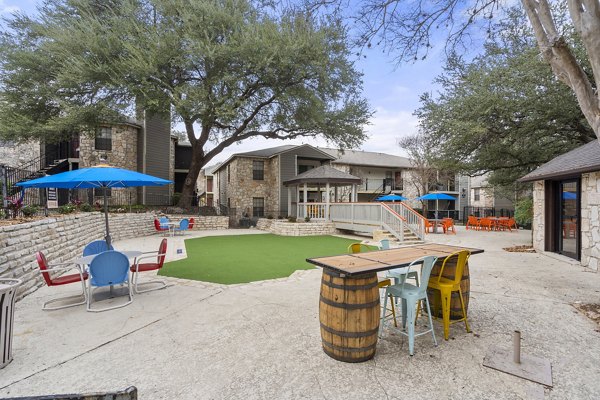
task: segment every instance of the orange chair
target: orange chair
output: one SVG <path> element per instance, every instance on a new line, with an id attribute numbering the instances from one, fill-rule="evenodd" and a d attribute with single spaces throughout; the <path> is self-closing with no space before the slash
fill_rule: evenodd
<path id="1" fill-rule="evenodd" d="M 492 220 L 486 217 L 485 218 L 481 218 L 479 222 L 480 229 L 482 230 L 484 229 L 490 231 L 494 229 L 494 225 L 495 225 Z"/>
<path id="2" fill-rule="evenodd" d="M 425 219 L 425 233 L 434 233 L 435 231 L 435 225 L 431 223 L 428 219 Z M 430 230 L 431 228 L 431 232 Z"/>
<path id="3" fill-rule="evenodd" d="M 454 234 L 456 234 L 453 218 L 444 218 L 442 221 L 442 225 L 444 233 L 448 233 L 451 232 Z"/>
<path id="4" fill-rule="evenodd" d="M 466 226 L 466 228 L 467 230 L 472 229 L 479 230 L 481 229 L 480 222 L 478 218 L 474 216 L 468 216 L 468 220 Z"/>

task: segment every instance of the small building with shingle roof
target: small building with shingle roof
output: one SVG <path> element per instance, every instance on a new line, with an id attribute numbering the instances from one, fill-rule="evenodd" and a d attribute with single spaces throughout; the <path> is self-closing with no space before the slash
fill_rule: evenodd
<path id="1" fill-rule="evenodd" d="M 522 182 L 533 182 L 533 245 L 536 250 L 554 252 L 580 261 L 582 265 L 598 271 L 600 264 L 600 142 L 595 140 L 559 156 L 519 179 Z"/>

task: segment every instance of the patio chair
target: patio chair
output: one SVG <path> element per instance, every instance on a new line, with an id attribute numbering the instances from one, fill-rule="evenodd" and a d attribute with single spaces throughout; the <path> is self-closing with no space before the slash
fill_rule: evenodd
<path id="1" fill-rule="evenodd" d="M 445 258 L 438 276 L 431 279 L 428 285 L 429 288 L 436 289 L 440 292 L 443 321 L 444 337 L 447 341 L 449 337 L 449 325 L 453 323 L 464 321 L 467 332 L 471 332 L 468 322 L 462 290 L 460 286 L 464 268 L 471 253 L 467 250 L 462 250 L 449 255 Z M 458 292 L 463 316 L 462 318 L 450 321 L 451 297 L 452 292 Z M 455 273 L 453 279 L 443 277 L 443 272 L 447 262 L 454 257 L 457 257 Z M 435 315 L 438 315 L 439 310 L 435 310 Z"/>
<path id="2" fill-rule="evenodd" d="M 466 227 L 467 230 L 471 229 L 480 230 L 481 228 L 480 224 L 480 220 L 477 217 L 473 216 L 468 216 Z"/>
<path id="3" fill-rule="evenodd" d="M 372 250 L 365 244 L 361 243 L 353 243 L 348 246 L 348 252 L 353 253 L 355 253 L 368 252 Z"/>
<path id="4" fill-rule="evenodd" d="M 456 234 L 454 222 L 452 218 L 444 218 L 442 221 L 442 226 L 444 233 L 448 233 L 451 232 L 454 234 Z"/>
<path id="5" fill-rule="evenodd" d="M 385 313 L 388 297 L 398 298 L 402 300 L 402 325 L 406 332 L 400 330 L 400 333 L 408 336 L 409 344 L 409 353 L 412 357 L 414 353 L 414 338 L 431 332 L 435 346 L 437 346 L 437 341 L 434 333 L 430 307 L 427 295 L 427 283 L 433 267 L 438 258 L 434 256 L 428 256 L 414 260 L 407 268 L 410 272 L 411 267 L 416 264 L 422 264 L 421 273 L 421 285 L 416 286 L 405 282 L 405 281 L 400 284 L 387 286 L 382 315 L 380 323 L 379 336 L 381 336 L 385 322 Z M 417 304 L 423 301 L 425 299 L 425 307 L 429 322 L 429 329 L 415 334 L 415 326 L 417 315 Z"/>
<path id="6" fill-rule="evenodd" d="M 98 312 L 119 308 L 129 305 L 133 300 L 132 296 L 131 283 L 129 277 L 129 261 L 126 255 L 114 250 L 110 250 L 99 254 L 93 259 L 89 266 L 90 279 L 88 281 L 87 311 Z M 112 286 L 127 283 L 128 294 L 128 301 L 118 305 L 101 308 L 92 308 L 91 305 L 94 291 L 99 288 L 109 286 L 112 292 Z"/>
<path id="7" fill-rule="evenodd" d="M 83 271 L 80 266 L 72 263 L 60 263 L 49 265 L 44 254 L 41 251 L 36 253 L 36 259 L 42 276 L 49 287 L 65 285 L 70 283 L 81 282 L 82 286 L 82 293 L 79 295 L 52 299 L 43 303 L 42 310 L 56 310 L 79 305 L 85 304 L 87 300 L 87 296 L 85 282 L 88 278 L 88 273 Z M 53 307 L 48 307 L 48 305 L 56 302 L 69 300 L 70 299 L 78 299 L 79 297 L 84 299 L 80 302 L 67 304 L 65 305 Z M 76 269 L 77 273 L 65 275 L 59 277 L 53 278 L 50 273 L 60 273 L 71 270 Z"/>
<path id="8" fill-rule="evenodd" d="M 425 231 L 425 233 L 434 233 L 435 231 L 435 225 L 431 223 L 428 219 L 424 219 Z"/>
<path id="9" fill-rule="evenodd" d="M 494 222 L 489 218 L 485 217 L 486 218 L 481 218 L 479 222 L 480 228 L 480 230 L 484 230 L 484 229 L 489 231 L 494 230 L 495 226 Z"/>
<path id="10" fill-rule="evenodd" d="M 135 264 L 130 267 L 130 270 L 132 274 L 132 280 L 134 284 L 133 289 L 136 294 L 142 293 L 154 290 L 162 289 L 168 287 L 164 281 L 158 280 L 144 282 L 144 284 L 150 284 L 157 283 L 161 284 L 160 286 L 153 288 L 142 290 L 138 290 L 138 278 L 140 272 L 159 270 L 163 267 L 167 249 L 167 239 L 163 239 L 160 244 L 158 251 L 146 252 L 141 256 L 136 258 Z M 151 259 L 156 260 L 156 262 L 140 263 L 141 260 L 146 260 Z"/>
<path id="11" fill-rule="evenodd" d="M 98 240 L 91 242 L 86 245 L 83 251 L 83 256 L 85 257 L 86 256 L 98 254 L 109 250 L 114 250 L 113 246 L 107 246 L 107 244 L 105 240 Z"/>
<path id="12" fill-rule="evenodd" d="M 178 231 L 179 232 L 183 235 L 183 232 L 187 231 L 189 227 L 189 221 L 188 219 L 184 219 L 180 221 L 179 227 L 175 227 L 173 230 L 175 235 Z"/>
<path id="13" fill-rule="evenodd" d="M 395 303 L 390 293 L 390 299 L 391 311 L 388 315 L 387 303 L 386 308 L 382 310 L 383 318 L 382 316 L 384 322 L 391 318 L 394 322 L 394 326 L 397 327 L 397 322 L 395 310 Z M 387 278 L 378 282 L 378 289 L 385 289 L 386 287 L 391 286 L 391 279 Z M 385 290 L 382 291 L 380 290 L 380 300 L 382 296 L 387 296 Z M 383 307 L 383 303 L 381 300 L 380 303 Z"/>
<path id="14" fill-rule="evenodd" d="M 188 229 L 191 230 L 193 229 L 195 223 L 195 219 L 193 217 L 189 219 L 189 224 Z"/>
<path id="15" fill-rule="evenodd" d="M 154 219 L 154 225 L 157 232 L 169 232 L 169 228 L 168 225 L 165 227 L 162 225 L 158 219 Z"/>

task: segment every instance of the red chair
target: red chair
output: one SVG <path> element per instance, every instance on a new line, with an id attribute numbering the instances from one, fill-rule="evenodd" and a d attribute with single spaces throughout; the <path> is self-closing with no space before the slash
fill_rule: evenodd
<path id="1" fill-rule="evenodd" d="M 159 270 L 163 267 L 167 249 L 167 240 L 166 238 L 161 241 L 158 252 L 146 252 L 142 254 L 149 254 L 136 257 L 135 264 L 130 267 L 130 270 L 132 274 L 132 281 L 134 284 L 134 292 L 137 294 L 165 288 L 167 286 L 164 281 L 158 280 L 144 282 L 144 284 L 160 283 L 160 286 L 143 290 L 138 290 L 138 277 L 140 272 Z M 157 262 L 140 263 L 140 261 L 146 259 L 152 259 Z"/>
<path id="2" fill-rule="evenodd" d="M 71 296 L 53 299 L 45 302 L 42 308 L 44 310 L 56 310 L 79 305 L 86 304 L 87 298 L 85 282 L 88 278 L 88 273 L 83 271 L 80 266 L 70 263 L 64 263 L 49 265 L 44 254 L 41 252 L 36 252 L 36 259 L 41 273 L 46 283 L 50 287 L 63 285 L 77 282 L 81 282 L 82 286 L 82 295 Z M 76 303 L 53 307 L 47 307 L 47 305 L 55 302 L 68 300 L 83 297 L 83 301 Z M 74 268 L 78 269 L 77 273 L 65 275 L 59 277 L 53 278 L 50 273 L 70 271 Z M 63 267 L 63 265 L 70 265 L 67 267 Z"/>
<path id="3" fill-rule="evenodd" d="M 195 221 L 193 217 L 189 219 L 189 223 L 188 228 L 189 230 L 193 229 L 193 228 Z"/>
<path id="4" fill-rule="evenodd" d="M 167 227 L 162 227 L 159 220 L 155 218 L 154 221 L 154 226 L 156 230 L 156 231 L 161 232 L 168 232 L 169 230 L 169 228 Z"/>

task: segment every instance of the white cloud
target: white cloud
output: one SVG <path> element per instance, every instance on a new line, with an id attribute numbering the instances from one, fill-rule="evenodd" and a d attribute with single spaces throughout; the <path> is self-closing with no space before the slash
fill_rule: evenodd
<path id="1" fill-rule="evenodd" d="M 412 114 L 412 111 L 400 110 L 388 110 L 382 107 L 378 107 L 370 125 L 366 128 L 369 137 L 362 146 L 362 150 L 386 153 L 390 154 L 406 156 L 406 153 L 399 147 L 397 143 L 400 138 L 416 133 L 418 124 L 418 118 Z"/>
<path id="2" fill-rule="evenodd" d="M 11 14 L 21 10 L 20 6 L 7 4 L 5 0 L 0 0 L 0 14 Z"/>

